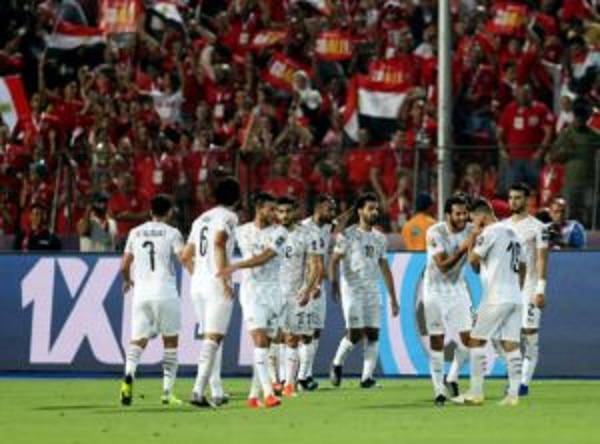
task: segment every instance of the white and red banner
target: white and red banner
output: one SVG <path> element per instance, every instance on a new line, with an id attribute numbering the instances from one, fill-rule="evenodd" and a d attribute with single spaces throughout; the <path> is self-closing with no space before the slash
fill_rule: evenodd
<path id="1" fill-rule="evenodd" d="M 280 42 L 284 39 L 286 35 L 286 31 L 282 30 L 272 30 L 267 29 L 257 32 L 253 37 L 250 46 L 252 50 L 263 50 L 273 46 Z"/>
<path id="2" fill-rule="evenodd" d="M 317 35 L 316 40 L 315 53 L 319 59 L 327 61 L 344 61 L 352 58 L 352 42 L 349 34 L 339 30 L 324 31 Z"/>
<path id="3" fill-rule="evenodd" d="M 526 27 L 528 22 L 529 12 L 528 7 L 524 4 L 508 2 L 495 5 L 492 10 L 492 18 L 487 26 L 489 32 L 500 35 L 515 36 L 524 36 L 526 32 Z"/>
<path id="4" fill-rule="evenodd" d="M 70 50 L 82 47 L 90 47 L 96 45 L 101 44 L 106 42 L 106 37 L 102 29 L 98 28 L 79 25 L 63 21 L 60 21 L 52 33 L 46 37 L 46 43 L 49 49 L 66 50 Z"/>
<path id="5" fill-rule="evenodd" d="M 263 79 L 274 87 L 289 91 L 293 91 L 293 76 L 296 71 L 301 70 L 305 71 L 311 77 L 311 70 L 306 66 L 294 60 L 282 53 L 276 53 L 270 60 L 266 70 L 263 73 Z"/>
<path id="6" fill-rule="evenodd" d="M 306 3 L 310 5 L 324 15 L 329 15 L 332 13 L 332 9 L 329 3 L 329 0 L 298 0 L 298 2 L 301 2 Z"/>
<path id="7" fill-rule="evenodd" d="M 24 120 L 31 119 L 31 113 L 30 109 L 21 78 L 17 76 L 0 77 L 0 112 L 2 119 L 12 133 L 19 120 Z"/>
<path id="8" fill-rule="evenodd" d="M 140 0 L 101 0 L 101 18 L 100 27 L 106 34 L 134 33 L 137 29 L 137 23 L 143 9 Z"/>

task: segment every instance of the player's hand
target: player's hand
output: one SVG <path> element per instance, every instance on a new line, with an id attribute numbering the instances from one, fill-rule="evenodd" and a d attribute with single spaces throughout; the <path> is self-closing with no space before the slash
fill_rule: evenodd
<path id="1" fill-rule="evenodd" d="M 123 283 L 122 288 L 123 294 L 125 294 L 129 292 L 134 286 L 134 282 L 131 280 L 125 280 Z"/>
<path id="2" fill-rule="evenodd" d="M 307 289 L 300 291 L 298 295 L 297 294 L 297 299 L 300 306 L 302 307 L 306 306 L 309 302 L 311 298 L 311 292 Z"/>
<path id="3" fill-rule="evenodd" d="M 312 290 L 310 297 L 312 300 L 319 299 L 321 296 L 321 288 L 319 285 Z"/>
<path id="4" fill-rule="evenodd" d="M 231 265 L 226 267 L 222 269 L 217 272 L 217 277 L 222 278 L 229 278 L 236 270 L 235 266 Z"/>
<path id="5" fill-rule="evenodd" d="M 225 297 L 229 299 L 233 299 L 235 295 L 235 293 L 233 287 L 229 281 L 225 280 L 223 284 Z"/>
<path id="6" fill-rule="evenodd" d="M 542 309 L 546 306 L 545 295 L 540 293 L 534 296 L 534 303 L 537 308 Z"/>
<path id="7" fill-rule="evenodd" d="M 396 299 L 392 299 L 391 302 L 391 306 L 392 314 L 394 318 L 398 316 L 400 311 L 399 305 Z"/>

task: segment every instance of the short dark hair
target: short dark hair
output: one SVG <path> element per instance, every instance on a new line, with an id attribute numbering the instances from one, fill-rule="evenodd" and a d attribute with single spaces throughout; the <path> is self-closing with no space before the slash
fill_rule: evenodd
<path id="1" fill-rule="evenodd" d="M 529 197 L 531 193 L 530 187 L 525 183 L 523 182 L 516 182 L 511 185 L 509 191 L 516 191 L 524 193 L 525 197 Z"/>
<path id="2" fill-rule="evenodd" d="M 459 194 L 451 196 L 445 201 L 444 206 L 444 213 L 447 214 L 451 214 L 453 209 L 454 204 L 455 205 L 459 205 L 468 206 L 468 204 L 466 198 L 462 195 Z"/>
<path id="3" fill-rule="evenodd" d="M 157 194 L 152 198 L 150 203 L 151 205 L 151 211 L 153 216 L 158 217 L 165 217 L 172 208 L 173 206 L 172 200 L 170 196 L 163 194 Z"/>
<path id="4" fill-rule="evenodd" d="M 424 212 L 430 209 L 434 205 L 434 201 L 430 193 L 424 192 L 420 192 L 417 196 L 415 204 L 415 208 L 416 212 Z"/>
<path id="5" fill-rule="evenodd" d="M 365 192 L 358 197 L 355 203 L 355 206 L 356 210 L 364 208 L 365 205 L 369 202 L 374 202 L 379 203 L 379 200 L 376 194 L 372 192 Z"/>
<path id="6" fill-rule="evenodd" d="M 221 205 L 228 206 L 232 206 L 236 204 L 240 199 L 240 187 L 238 182 L 235 178 L 231 177 L 223 177 L 217 184 L 214 190 L 214 196 L 217 203 Z"/>
<path id="7" fill-rule="evenodd" d="M 298 203 L 296 199 L 290 196 L 283 196 L 277 199 L 277 205 L 289 205 L 293 207 L 296 207 Z"/>
<path id="8" fill-rule="evenodd" d="M 316 197 L 315 204 L 315 206 L 318 206 L 324 203 L 331 203 L 329 204 L 334 205 L 336 204 L 335 200 L 331 195 L 327 194 L 321 194 Z"/>
<path id="9" fill-rule="evenodd" d="M 487 214 L 494 215 L 493 209 L 489 201 L 483 198 L 476 198 L 472 203 L 469 209 L 471 213 L 483 213 Z"/>
<path id="10" fill-rule="evenodd" d="M 254 208 L 256 209 L 260 208 L 266 204 L 267 203 L 275 203 L 276 201 L 275 197 L 271 194 L 267 192 L 261 191 L 257 193 L 256 193 L 253 199 Z"/>

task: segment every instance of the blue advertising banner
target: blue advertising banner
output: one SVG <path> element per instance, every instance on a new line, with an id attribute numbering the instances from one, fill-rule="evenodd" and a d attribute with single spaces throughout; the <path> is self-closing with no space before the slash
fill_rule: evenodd
<path id="1" fill-rule="evenodd" d="M 119 271 L 120 258 L 110 255 L 7 255 L 0 255 L 0 372 L 37 372 L 48 373 L 121 372 L 130 332 L 131 295 L 122 295 Z M 538 375 L 550 377 L 600 377 L 600 329 L 597 322 L 600 312 L 600 297 L 596 294 L 600 284 L 600 252 L 558 252 L 551 255 L 549 284 L 541 334 L 541 356 Z M 425 256 L 419 253 L 390 253 L 389 259 L 401 305 L 401 315 L 394 319 L 388 311 L 387 297 L 382 290 L 382 327 L 379 369 L 383 375 L 428 375 L 427 344 L 424 327 L 421 293 Z M 223 371 L 225 375 L 249 374 L 252 358 L 252 344 L 242 322 L 240 306 L 236 304 L 224 350 Z M 179 357 L 183 372 L 194 371 L 201 343 L 189 295 L 189 276 L 179 270 L 178 275 L 183 307 Z M 326 374 L 343 330 L 341 308 L 328 297 L 327 319 L 316 362 L 316 374 Z M 162 355 L 161 341 L 152 341 L 141 360 L 148 370 L 158 371 Z M 469 270 L 466 279 L 475 307 L 481 298 L 481 287 L 477 275 Z M 359 373 L 362 360 L 361 351 L 356 350 L 348 361 L 347 372 Z M 492 374 L 501 375 L 506 370 L 490 348 L 489 360 L 495 363 L 488 366 Z M 449 362 L 456 334 L 451 333 L 447 340 L 447 357 Z"/>

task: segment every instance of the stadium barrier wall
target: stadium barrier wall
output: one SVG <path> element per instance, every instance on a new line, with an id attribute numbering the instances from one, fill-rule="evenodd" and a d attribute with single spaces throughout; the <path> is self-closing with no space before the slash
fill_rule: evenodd
<path id="1" fill-rule="evenodd" d="M 120 258 L 113 255 L 22 255 L 0 254 L 0 372 L 38 372 L 42 374 L 83 373 L 113 373 L 121 371 L 130 332 L 131 297 L 122 295 L 119 271 Z M 600 283 L 600 252 L 558 252 L 551 254 L 548 293 L 541 334 L 541 359 L 537 376 L 554 377 L 600 377 L 600 298 L 597 293 Z M 428 374 L 427 343 L 424 333 L 423 313 L 420 295 L 425 258 L 422 253 L 389 253 L 389 259 L 400 299 L 401 311 L 399 318 L 391 318 L 386 297 L 382 302 L 382 327 L 379 373 L 389 376 L 423 376 Z M 190 277 L 178 269 L 178 280 L 182 293 L 183 315 L 179 357 L 182 373 L 194 372 L 201 343 L 189 295 Z M 249 374 L 252 357 L 251 342 L 243 326 L 240 307 L 236 304 L 225 346 L 223 369 L 225 375 Z M 327 325 L 321 341 L 316 363 L 316 374 L 326 374 L 343 330 L 341 308 L 328 297 Z M 157 340 L 151 342 L 142 360 L 142 369 L 158 373 L 162 352 L 161 342 Z M 478 304 L 481 294 L 481 286 L 477 276 L 470 269 L 467 274 L 468 286 L 474 301 Z M 360 373 L 361 349 L 355 351 L 347 363 L 347 372 Z M 489 358 L 494 364 L 487 366 L 494 375 L 504 374 L 505 369 L 490 348 Z M 456 335 L 450 335 L 446 357 L 450 357 Z"/>

